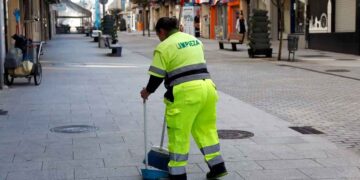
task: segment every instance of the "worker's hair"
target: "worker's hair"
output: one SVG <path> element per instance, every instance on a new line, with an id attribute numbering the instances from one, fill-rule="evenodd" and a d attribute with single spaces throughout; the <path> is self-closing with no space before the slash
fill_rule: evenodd
<path id="1" fill-rule="evenodd" d="M 176 18 L 172 17 L 164 17 L 160 18 L 157 22 L 155 27 L 156 31 L 156 32 L 160 32 L 160 29 L 164 29 L 165 31 L 170 32 L 171 30 L 178 29 L 178 22 Z"/>

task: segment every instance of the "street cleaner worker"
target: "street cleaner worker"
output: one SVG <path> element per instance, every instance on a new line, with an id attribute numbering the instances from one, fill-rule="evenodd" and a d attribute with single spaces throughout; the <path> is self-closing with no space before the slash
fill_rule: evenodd
<path id="1" fill-rule="evenodd" d="M 202 42 L 193 36 L 178 31 L 176 18 L 163 17 L 158 20 L 155 28 L 157 35 L 161 41 L 155 49 L 153 56 L 153 60 L 149 70 L 150 77 L 147 85 L 140 93 L 145 102 L 149 95 L 154 92 L 164 80 L 164 84 L 167 89 L 164 100 L 166 106 L 165 115 L 167 124 L 168 136 L 168 147 L 170 154 L 170 161 L 168 164 L 169 174 L 170 180 L 186 180 L 187 178 L 185 167 L 187 164 L 190 146 L 190 134 L 191 134 L 204 156 L 210 170 L 207 174 L 207 179 L 215 179 L 224 176 L 228 174 L 222 157 L 220 153 L 220 148 L 216 125 L 216 105 L 218 98 L 217 92 L 206 66 Z"/>

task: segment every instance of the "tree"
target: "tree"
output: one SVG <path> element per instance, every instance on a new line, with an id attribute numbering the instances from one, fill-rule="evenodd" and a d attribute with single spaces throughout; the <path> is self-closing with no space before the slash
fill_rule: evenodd
<path id="1" fill-rule="evenodd" d="M 282 48 L 282 44 L 284 28 L 284 16 L 285 0 L 271 0 L 272 4 L 277 7 L 279 14 L 278 13 L 279 19 L 279 29 L 280 37 L 278 56 L 278 60 L 281 60 Z"/>
<path id="2" fill-rule="evenodd" d="M 110 15 L 112 16 L 115 21 L 115 22 L 112 29 L 110 34 L 112 38 L 112 41 L 116 43 L 117 41 L 117 36 L 118 38 L 117 33 L 119 29 L 120 31 L 120 26 L 119 22 L 120 18 L 119 19 L 119 14 L 121 11 L 121 9 L 114 9 L 110 10 Z"/>

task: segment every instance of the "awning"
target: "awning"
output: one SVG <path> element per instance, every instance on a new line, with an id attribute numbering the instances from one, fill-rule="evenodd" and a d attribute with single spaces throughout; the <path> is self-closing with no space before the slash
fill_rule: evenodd
<path id="1" fill-rule="evenodd" d="M 91 11 L 69 0 L 61 0 L 61 4 L 62 2 L 66 7 L 70 8 L 76 12 L 77 13 L 71 14 L 68 13 L 70 12 L 63 12 L 65 13 L 59 12 L 58 16 L 66 17 L 67 16 L 73 17 L 74 16 L 89 17 L 93 16 L 92 15 Z"/>

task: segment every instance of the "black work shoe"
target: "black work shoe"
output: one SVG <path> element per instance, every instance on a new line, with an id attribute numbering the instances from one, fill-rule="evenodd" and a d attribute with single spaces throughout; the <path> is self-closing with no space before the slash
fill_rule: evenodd
<path id="1" fill-rule="evenodd" d="M 169 180 L 187 180 L 187 175 L 186 174 L 176 175 L 170 175 L 169 173 Z"/>
<path id="2" fill-rule="evenodd" d="M 210 172 L 207 173 L 206 177 L 211 180 L 219 178 L 224 176 L 228 174 L 227 169 L 226 171 L 225 165 L 224 163 L 220 163 L 216 165 L 214 165 L 214 166 L 210 168 Z"/>

